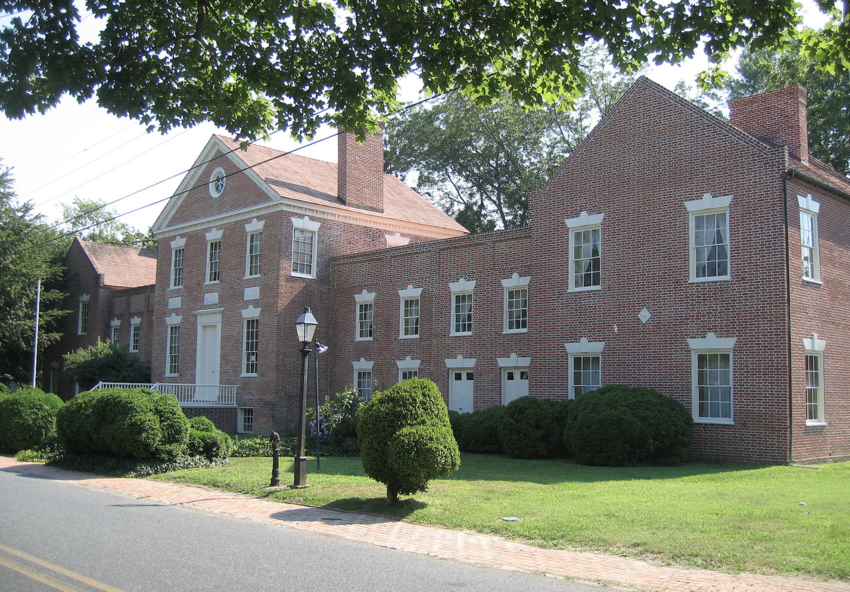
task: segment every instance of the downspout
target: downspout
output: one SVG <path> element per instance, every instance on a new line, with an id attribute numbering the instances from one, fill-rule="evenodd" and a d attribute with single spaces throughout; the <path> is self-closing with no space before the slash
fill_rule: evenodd
<path id="1" fill-rule="evenodd" d="M 794 171 L 789 171 L 783 178 L 784 217 L 785 229 L 785 271 L 786 293 L 787 337 L 787 369 L 788 391 L 788 429 L 789 443 L 788 456 L 789 464 L 795 463 L 793 451 L 793 410 L 792 333 L 791 283 L 790 274 L 790 241 L 788 195 L 788 179 L 794 177 Z"/>

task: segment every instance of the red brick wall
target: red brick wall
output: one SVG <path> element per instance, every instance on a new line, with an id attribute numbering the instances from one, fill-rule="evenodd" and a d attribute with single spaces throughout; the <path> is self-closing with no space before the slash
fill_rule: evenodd
<path id="1" fill-rule="evenodd" d="M 804 162 L 808 161 L 809 154 L 808 145 L 808 138 L 806 89 L 801 86 L 794 86 L 753 96 L 734 99 L 729 102 L 730 110 L 730 121 L 733 125 L 763 141 L 778 146 L 787 146 L 790 154 Z"/>
<path id="2" fill-rule="evenodd" d="M 850 238 L 846 230 L 850 225 L 850 204 L 847 199 L 799 179 L 789 181 L 788 192 L 791 296 L 792 310 L 791 365 L 793 401 L 793 459 L 799 462 L 811 462 L 815 460 L 836 460 L 850 457 L 850 296 L 850 271 L 847 264 L 850 259 Z M 814 333 L 826 343 L 823 354 L 824 408 L 825 425 L 807 425 L 804 339 L 811 339 Z M 822 283 L 803 280 L 800 240 L 800 212 L 797 195 L 809 196 L 820 204 L 818 219 L 821 277 Z"/>
<path id="3" fill-rule="evenodd" d="M 381 212 L 383 211 L 383 140 L 382 132 L 367 135 L 364 143 L 360 144 L 353 133 L 341 133 L 338 137 L 338 188 L 339 196 L 346 205 L 365 208 Z"/>

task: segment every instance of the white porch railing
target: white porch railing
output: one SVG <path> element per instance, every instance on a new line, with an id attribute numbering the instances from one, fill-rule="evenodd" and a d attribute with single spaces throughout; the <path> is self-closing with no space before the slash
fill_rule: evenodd
<path id="1" fill-rule="evenodd" d="M 90 390 L 97 390 L 114 387 L 127 388 L 145 387 L 160 392 L 176 396 L 181 407 L 203 407 L 236 406 L 236 397 L 237 385 L 209 385 L 162 383 L 134 383 L 100 382 Z"/>

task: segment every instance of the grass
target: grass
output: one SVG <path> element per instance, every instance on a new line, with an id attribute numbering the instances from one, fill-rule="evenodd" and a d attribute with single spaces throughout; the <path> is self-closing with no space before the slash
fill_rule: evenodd
<path id="1" fill-rule="evenodd" d="M 450 478 L 433 481 L 428 491 L 404 499 L 395 507 L 386 507 L 384 486 L 365 477 L 359 458 L 323 458 L 318 472 L 312 459 L 308 468 L 309 489 L 270 491 L 271 458 L 232 458 L 230 467 L 183 470 L 154 477 L 158 479 L 198 484 L 282 501 L 354 511 L 377 513 L 421 523 L 495 534 L 548 547 L 596 550 L 671 562 L 675 564 L 731 571 L 803 574 L 819 577 L 850 579 L 850 463 L 827 464 L 820 470 L 783 466 L 688 464 L 676 467 L 609 468 L 580 466 L 564 460 L 522 461 L 501 456 L 464 454 L 461 469 Z M 282 461 L 281 481 L 291 481 L 292 462 Z M 509 516 L 521 518 L 516 523 L 501 520 Z"/>

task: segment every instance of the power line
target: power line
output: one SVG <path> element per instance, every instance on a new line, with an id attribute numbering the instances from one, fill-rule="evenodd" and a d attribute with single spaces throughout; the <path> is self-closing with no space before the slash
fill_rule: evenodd
<path id="1" fill-rule="evenodd" d="M 17 184 L 20 185 L 28 183 L 36 179 L 75 158 L 81 155 L 108 140 L 136 125 L 136 123 L 134 122 L 129 125 L 84 149 L 70 156 L 64 160 L 22 181 L 18 181 Z M 31 193 L 39 190 L 48 185 L 43 185 L 43 186 L 29 192 Z M 117 149 L 122 148 L 126 143 L 116 148 Z"/>
<path id="2" fill-rule="evenodd" d="M 96 227 L 166 201 L 195 189 L 206 185 L 208 183 L 201 183 L 183 191 L 139 207 L 127 212 L 113 216 L 107 219 L 73 231 L 61 233 L 57 236 L 23 249 L 21 252 L 33 249 Z M 311 147 L 338 136 L 340 131 L 333 134 L 297 147 L 289 151 L 284 152 L 252 165 L 247 166 L 225 176 L 225 178 L 233 176 L 304 149 Z M 100 206 L 92 211 L 99 211 L 122 200 L 160 184 L 182 174 L 185 174 L 197 168 L 201 167 L 236 151 L 238 147 L 209 160 L 198 164 L 183 172 L 153 184 L 147 187 Z M 389 118 L 426 103 L 443 97 L 446 93 L 439 93 L 404 106 L 389 115 Z M 62 225 L 73 221 L 85 215 L 81 214 L 70 219 L 61 221 L 42 232 L 53 230 Z M 316 113 L 317 116 L 329 110 L 327 108 Z M 281 130 L 276 130 L 272 135 Z"/>

